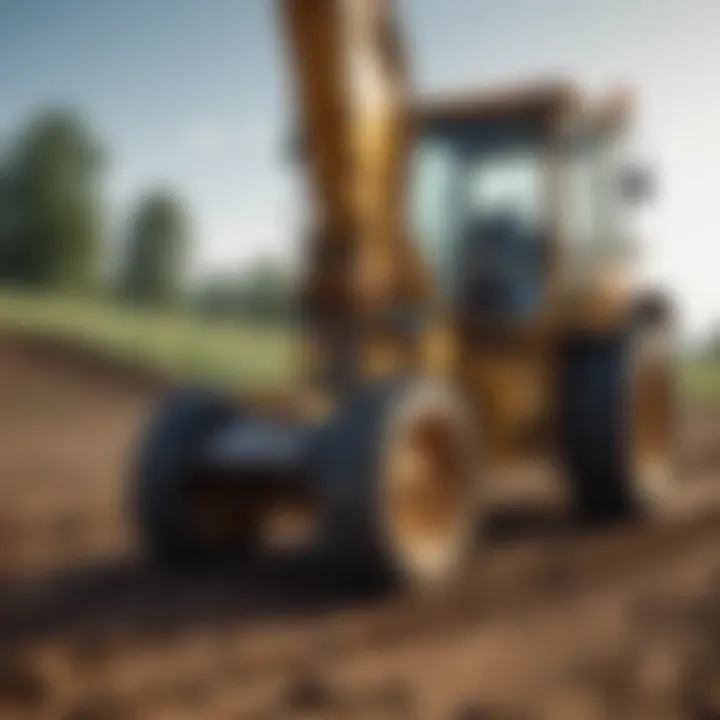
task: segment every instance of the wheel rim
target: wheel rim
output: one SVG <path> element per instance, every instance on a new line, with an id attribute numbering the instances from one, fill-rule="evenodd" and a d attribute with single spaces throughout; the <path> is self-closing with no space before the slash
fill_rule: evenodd
<path id="1" fill-rule="evenodd" d="M 646 505 L 660 505 L 673 489 L 673 447 L 675 435 L 676 399 L 675 378 L 671 332 L 665 327 L 643 331 L 633 347 L 632 363 L 631 422 L 632 459 L 641 500 Z"/>
<path id="2" fill-rule="evenodd" d="M 466 420 L 456 405 L 448 399 L 427 397 L 424 402 L 421 395 L 401 409 L 389 434 L 385 457 L 386 515 L 392 549 L 406 572 L 425 579 L 447 574 L 457 567 L 466 547 L 475 509 L 472 469 L 471 438 Z"/>

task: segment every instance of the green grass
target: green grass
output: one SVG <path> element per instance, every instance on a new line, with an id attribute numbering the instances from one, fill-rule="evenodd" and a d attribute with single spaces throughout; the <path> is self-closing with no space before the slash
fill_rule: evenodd
<path id="1" fill-rule="evenodd" d="M 0 294 L 0 329 L 75 341 L 119 360 L 149 367 L 174 377 L 242 388 L 250 386 L 263 387 L 288 385 L 292 377 L 292 336 L 287 330 L 241 326 L 228 322 L 212 322 L 204 318 L 195 318 L 187 313 L 138 311 L 110 302 L 52 295 L 2 290 Z"/>
<path id="2" fill-rule="evenodd" d="M 287 385 L 292 381 L 293 336 L 284 329 L 257 328 L 226 322 L 212 322 L 179 312 L 140 312 L 106 301 L 3 290 L 0 294 L 0 328 L 76 341 L 122 360 L 150 367 L 175 377 L 209 382 L 235 388 L 280 386 Z M 680 381 L 685 395 L 693 401 L 720 405 L 720 362 L 694 359 L 683 362 Z"/>
<path id="3" fill-rule="evenodd" d="M 693 401 L 704 404 L 720 406 L 720 362 L 709 360 L 691 359 L 684 362 L 681 369 L 681 385 L 684 395 Z"/>

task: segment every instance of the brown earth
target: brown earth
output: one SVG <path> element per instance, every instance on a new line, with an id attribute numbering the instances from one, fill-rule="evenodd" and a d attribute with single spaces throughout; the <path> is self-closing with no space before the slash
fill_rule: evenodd
<path id="1" fill-rule="evenodd" d="M 78 720 L 126 718 L 570 718 L 720 718 L 720 506 L 716 504 L 720 421 L 707 414 L 688 414 L 683 436 L 683 500 L 665 522 L 594 530 L 574 525 L 555 477 L 546 472 L 509 480 L 495 492 L 485 540 L 465 578 L 443 597 L 418 598 L 349 594 L 329 584 L 316 560 L 258 560 L 240 569 L 182 577 L 161 575 L 139 562 L 125 512 L 125 477 L 132 441 L 163 385 L 159 380 L 67 348 L 13 340 L 0 342 L 0 718 L 58 718 Z"/>

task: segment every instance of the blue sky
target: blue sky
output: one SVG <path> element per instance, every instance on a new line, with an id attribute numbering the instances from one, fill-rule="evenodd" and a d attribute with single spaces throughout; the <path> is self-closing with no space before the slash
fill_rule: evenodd
<path id="1" fill-rule="evenodd" d="M 198 273 L 239 264 L 258 253 L 293 254 L 299 205 L 289 171 L 282 161 L 281 143 L 288 116 L 282 46 L 277 42 L 273 3 L 269 0 L 0 0 L 0 135 L 9 131 L 32 110 L 57 102 L 80 107 L 111 152 L 106 185 L 117 235 L 127 206 L 142 188 L 157 182 L 171 183 L 186 197 L 194 212 L 198 245 L 193 266 Z M 697 327 L 720 315 L 719 248 L 715 173 L 720 166 L 720 98 L 716 94 L 720 57 L 720 1 L 702 0 L 400 0 L 416 86 L 421 91 L 467 88 L 533 75 L 564 74 L 599 92 L 621 80 L 638 89 L 638 137 L 642 154 L 659 168 L 661 194 L 641 226 L 650 246 L 644 274 L 668 282 L 682 299 L 690 327 Z"/>

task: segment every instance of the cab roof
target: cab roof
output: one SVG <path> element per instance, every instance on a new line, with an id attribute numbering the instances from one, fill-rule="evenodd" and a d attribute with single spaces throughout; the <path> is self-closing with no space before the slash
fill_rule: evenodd
<path id="1" fill-rule="evenodd" d="M 581 119 L 587 122 L 615 125 L 623 122 L 631 111 L 632 99 L 630 93 L 624 89 L 615 90 L 599 101 L 590 101 L 580 90 L 576 84 L 566 80 L 540 80 L 516 85 L 505 85 L 479 91 L 433 96 L 420 101 L 415 108 L 415 117 L 422 124 L 456 120 L 529 117 L 544 121 L 567 119 Z"/>

